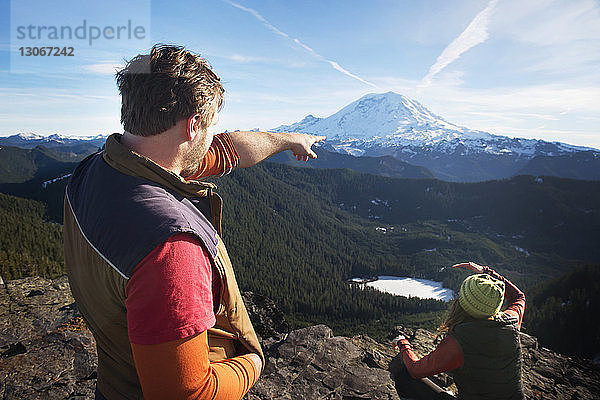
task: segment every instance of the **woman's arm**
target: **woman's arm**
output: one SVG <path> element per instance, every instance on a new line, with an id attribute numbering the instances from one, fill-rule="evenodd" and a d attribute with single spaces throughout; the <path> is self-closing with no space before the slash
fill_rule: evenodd
<path id="1" fill-rule="evenodd" d="M 503 281 L 505 285 L 505 297 L 508 305 L 506 310 L 504 312 L 516 318 L 518 322 L 518 328 L 521 328 L 525 306 L 525 295 L 518 287 L 491 268 L 486 266 L 482 266 L 472 262 L 466 262 L 453 265 L 452 268 L 463 268 L 468 269 L 476 273 L 485 273 L 496 279 Z"/>
<path id="2" fill-rule="evenodd" d="M 407 339 L 403 338 L 398 341 L 397 345 L 401 353 L 404 362 L 411 377 L 415 379 L 431 376 L 444 372 L 451 371 L 462 366 L 463 362 L 463 354 L 456 340 L 450 336 L 446 336 L 438 345 L 436 349 L 423 358 L 419 358 L 413 351 L 411 346 Z"/>
<path id="3" fill-rule="evenodd" d="M 507 307 L 504 312 L 517 318 L 518 322 L 518 328 L 520 329 L 522 324 L 526 300 L 525 295 L 518 287 L 491 268 L 486 266 L 487 267 L 483 267 L 483 272 L 491 276 L 496 279 L 503 281 L 505 284 L 505 296 Z"/>

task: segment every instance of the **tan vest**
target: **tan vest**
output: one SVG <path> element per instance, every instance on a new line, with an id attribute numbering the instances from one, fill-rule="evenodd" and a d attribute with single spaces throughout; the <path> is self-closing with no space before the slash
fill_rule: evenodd
<path id="1" fill-rule="evenodd" d="M 69 197 L 69 185 L 65 198 L 64 227 L 65 263 L 72 292 L 81 313 L 95 337 L 98 351 L 98 390 L 108 398 L 143 398 L 136 371 L 128 337 L 125 303 L 128 275 L 114 266 L 108 257 L 99 250 L 100 246 L 91 239 L 91 230 L 82 228 L 82 224 L 74 210 L 73 199 Z M 210 352 L 209 359 L 214 361 L 249 352 L 257 353 L 264 359 L 263 353 L 240 293 L 227 251 L 221 239 L 221 220 L 222 200 L 214 191 L 216 185 L 185 180 L 148 159 L 129 150 L 118 142 L 119 135 L 115 134 L 108 138 L 102 158 L 113 169 L 127 175 L 146 179 L 189 198 L 209 198 L 211 222 L 217 232 L 216 255 L 212 257 L 213 267 L 220 279 L 219 303 L 216 307 L 216 325 L 208 331 Z M 88 182 L 95 182 L 92 175 Z M 78 170 L 73 174 L 76 180 Z M 99 191 L 103 187 L 93 188 Z"/>

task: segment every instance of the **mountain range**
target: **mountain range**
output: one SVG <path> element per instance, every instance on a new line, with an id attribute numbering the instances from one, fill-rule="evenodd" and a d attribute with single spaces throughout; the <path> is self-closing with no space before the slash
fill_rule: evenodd
<path id="1" fill-rule="evenodd" d="M 429 169 L 412 165 L 391 156 L 358 156 L 328 151 L 322 146 L 316 149 L 319 159 L 300 164 L 285 153 L 271 159 L 280 163 L 267 163 L 251 168 L 236 170 L 229 175 L 214 179 L 226 204 L 223 214 L 223 238 L 232 250 L 230 255 L 243 288 L 273 298 L 296 327 L 310 323 L 326 323 L 343 334 L 367 333 L 382 338 L 395 325 L 409 323 L 434 327 L 447 305 L 433 300 L 397 297 L 351 287 L 346 281 L 352 277 L 368 277 L 380 275 L 409 276 L 443 281 L 445 287 L 456 289 L 465 275 L 444 267 L 461 260 L 470 260 L 495 267 L 526 291 L 536 284 L 569 272 L 576 266 L 600 261 L 597 239 L 600 235 L 600 183 L 551 177 L 518 176 L 509 179 L 475 183 L 456 183 L 433 179 Z M 5 183 L 0 184 L 0 216 L 0 276 L 18 277 L 33 273 L 54 275 L 62 273 L 60 225 L 62 218 L 64 188 L 75 163 L 55 158 L 78 156 L 60 149 L 87 145 L 98 149 L 93 141 L 58 137 L 31 148 L 21 148 L 0 144 L 0 172 L 6 172 Z M 579 284 L 569 283 L 556 299 L 545 305 L 543 295 L 535 312 L 530 306 L 528 320 L 536 334 L 546 330 L 556 335 L 586 326 L 587 319 L 567 326 L 557 325 L 569 319 L 556 317 L 562 303 L 579 305 L 569 316 L 587 316 L 587 293 L 596 293 L 594 287 L 583 293 Z M 597 335 L 576 336 L 584 345 L 567 351 L 585 351 L 588 357 L 598 352 Z M 576 150 L 560 155 L 544 155 L 565 170 L 570 157 L 577 158 L 590 152 Z M 548 337 L 543 343 L 558 345 L 565 342 Z M 10 140 L 43 140 L 22 135 Z M 401 174 L 412 175 L 410 179 L 395 179 Z M 363 169 L 364 173 L 349 171 L 348 167 Z M 309 168 L 292 168 L 285 163 Z"/>
<path id="2" fill-rule="evenodd" d="M 54 134 L 48 136 L 44 136 L 31 133 L 21 133 L 6 137 L 0 137 L 0 145 L 13 146 L 23 148 L 33 148 L 38 146 L 42 146 L 46 148 L 61 148 L 73 146 L 79 146 L 85 143 L 91 146 L 100 147 L 104 144 L 107 136 L 101 134 L 93 136 L 69 136 Z"/>
<path id="3" fill-rule="evenodd" d="M 398 178 L 435 178 L 448 181 L 471 182 L 504 179 L 519 175 L 550 176 L 588 180 L 600 180 L 600 150 L 592 148 L 535 139 L 513 138 L 470 129 L 454 124 L 435 114 L 415 100 L 394 92 L 366 94 L 325 119 L 309 115 L 297 123 L 279 126 L 271 130 L 275 132 L 299 132 L 327 136 L 326 140 L 317 145 L 319 158 L 302 166 L 313 168 L 345 168 L 357 171 Z M 29 133 L 21 133 L 7 137 L 0 137 L 0 146 L 9 146 L 27 149 L 43 148 L 43 152 L 62 162 L 76 162 L 101 147 L 106 139 L 105 135 L 71 137 L 54 134 L 46 137 Z M 271 161 L 298 166 L 297 161 L 286 152 L 272 157 Z"/>
<path id="4" fill-rule="evenodd" d="M 460 181 L 467 182 L 502 179 L 521 174 L 543 174 L 570 178 L 600 180 L 600 150 L 557 142 L 550 142 L 534 139 L 512 138 L 470 129 L 456 125 L 435 114 L 416 101 L 394 92 L 380 94 L 369 94 L 351 103 L 329 117 L 319 118 L 309 115 L 299 122 L 274 128 L 276 132 L 298 132 L 328 136 L 321 146 L 325 150 L 357 156 L 390 156 L 410 164 L 427 168 L 439 179 L 450 181 Z"/>

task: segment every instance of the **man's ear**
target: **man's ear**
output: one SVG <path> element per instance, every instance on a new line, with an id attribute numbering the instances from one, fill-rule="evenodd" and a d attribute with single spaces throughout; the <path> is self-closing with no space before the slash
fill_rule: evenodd
<path id="1" fill-rule="evenodd" d="M 200 119 L 200 115 L 197 113 L 190 116 L 187 120 L 186 129 L 187 139 L 190 141 L 194 139 L 199 130 Z"/>

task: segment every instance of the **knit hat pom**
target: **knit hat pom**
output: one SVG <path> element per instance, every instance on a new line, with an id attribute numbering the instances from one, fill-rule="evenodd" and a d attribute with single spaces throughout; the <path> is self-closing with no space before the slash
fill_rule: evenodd
<path id="1" fill-rule="evenodd" d="M 458 298 L 460 306 L 470 315 L 476 318 L 486 318 L 497 314 L 500 310 L 504 299 L 505 287 L 504 282 L 496 279 L 486 274 L 476 274 L 468 277 L 463 281 L 460 289 Z"/>

